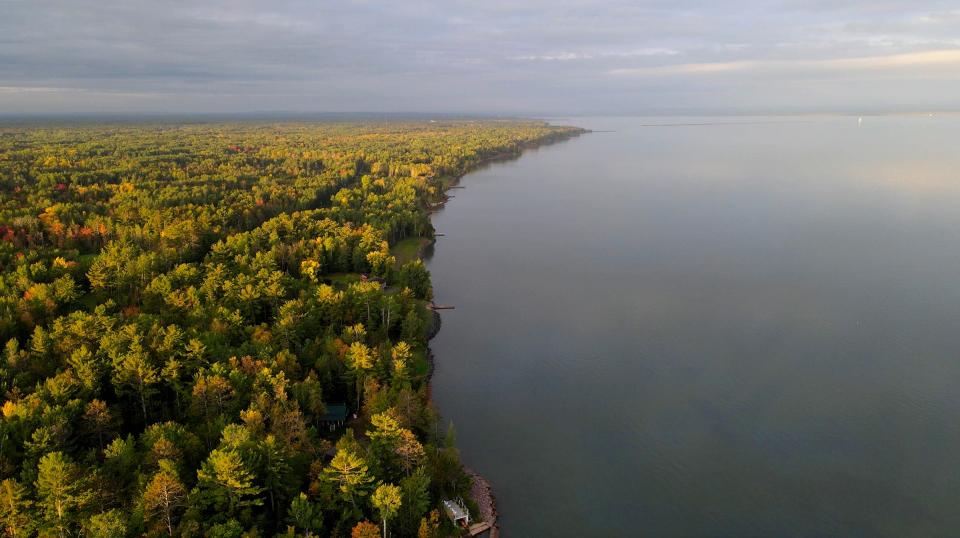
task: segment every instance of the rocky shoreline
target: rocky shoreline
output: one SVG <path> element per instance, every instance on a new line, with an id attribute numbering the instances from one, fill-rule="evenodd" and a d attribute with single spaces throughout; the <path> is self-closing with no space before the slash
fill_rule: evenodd
<path id="1" fill-rule="evenodd" d="M 491 537 L 499 535 L 499 528 L 497 524 L 497 515 L 498 517 L 496 502 L 492 487 L 489 482 L 484 477 L 468 467 L 464 466 L 464 470 L 473 480 L 473 484 L 471 490 L 471 496 L 478 506 L 482 520 L 491 523 Z"/>

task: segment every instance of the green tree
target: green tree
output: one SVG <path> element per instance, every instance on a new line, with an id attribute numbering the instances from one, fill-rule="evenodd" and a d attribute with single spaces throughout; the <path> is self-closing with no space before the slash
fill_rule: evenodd
<path id="1" fill-rule="evenodd" d="M 30 536 L 35 526 L 32 510 L 32 503 L 27 496 L 27 490 L 13 479 L 5 479 L 0 484 L 0 522 L 4 535 L 16 538 L 20 536 Z"/>
<path id="2" fill-rule="evenodd" d="M 430 477 L 425 468 L 421 467 L 400 482 L 400 486 L 402 497 L 402 502 L 398 517 L 398 522 L 405 535 L 412 535 L 416 532 L 418 523 L 425 514 L 430 506 Z"/>
<path id="3" fill-rule="evenodd" d="M 127 536 L 128 528 L 127 522 L 129 518 L 124 513 L 119 510 L 114 509 L 91 516 L 84 525 L 85 535 L 91 538 L 123 538 Z"/>
<path id="4" fill-rule="evenodd" d="M 63 538 L 73 533 L 80 514 L 88 499 L 81 473 L 74 463 L 60 452 L 52 452 L 42 457 L 39 463 L 36 487 L 40 507 L 43 511 L 43 519 Z"/>
<path id="5" fill-rule="evenodd" d="M 309 501 L 307 495 L 302 492 L 292 500 L 288 512 L 288 518 L 295 528 L 304 532 L 305 536 L 309 537 L 323 529 L 323 513 L 319 506 Z"/>
<path id="6" fill-rule="evenodd" d="M 369 468 L 364 459 L 352 450 L 339 449 L 324 472 L 330 482 L 336 485 L 343 499 L 356 509 L 356 498 L 367 495 L 374 478 L 369 474 Z"/>
<path id="7" fill-rule="evenodd" d="M 416 309 L 410 309 L 404 317 L 401 327 L 403 338 L 408 341 L 418 341 L 422 339 L 423 335 L 423 324 L 422 319 Z"/>
<path id="8" fill-rule="evenodd" d="M 147 400 L 153 393 L 157 384 L 161 381 L 160 372 L 143 346 L 139 335 L 135 335 L 129 345 L 127 352 L 120 355 L 114 361 L 113 380 L 116 385 L 138 396 L 141 406 L 142 415 L 146 423 L 148 417 L 147 406 Z"/>
<path id="9" fill-rule="evenodd" d="M 254 475 L 237 451 L 229 449 L 224 450 L 218 449 L 211 452 L 207 459 L 198 471 L 199 485 L 211 494 L 217 506 L 227 509 L 227 515 L 233 515 L 238 508 L 246 506 L 256 506 L 263 502 L 257 497 L 263 490 L 254 484 Z"/>
<path id="10" fill-rule="evenodd" d="M 99 384 L 101 373 L 101 366 L 99 362 L 84 344 L 72 353 L 68 361 L 71 366 L 84 387 L 87 391 L 96 392 L 99 388 Z"/>
<path id="11" fill-rule="evenodd" d="M 277 512 L 280 501 L 288 497 L 292 485 L 297 484 L 292 476 L 292 470 L 288 462 L 284 448 L 274 435 L 268 434 L 258 445 L 259 453 L 262 464 L 262 470 L 261 474 L 266 491 L 269 497 L 271 510 Z"/>
<path id="12" fill-rule="evenodd" d="M 430 282 L 430 275 L 428 271 L 421 260 L 417 259 L 406 263 L 402 266 L 399 272 L 398 277 L 399 284 L 410 289 L 417 298 L 428 300 L 432 298 Z"/>
<path id="13" fill-rule="evenodd" d="M 244 534 L 244 529 L 242 524 L 234 518 L 231 518 L 224 522 L 212 525 L 205 534 L 205 538 L 241 538 Z"/>

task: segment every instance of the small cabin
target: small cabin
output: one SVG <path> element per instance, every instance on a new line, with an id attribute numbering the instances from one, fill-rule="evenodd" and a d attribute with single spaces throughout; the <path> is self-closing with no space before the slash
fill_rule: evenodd
<path id="1" fill-rule="evenodd" d="M 470 518 L 469 513 L 462 501 L 460 499 L 452 500 L 448 499 L 443 501 L 442 504 L 445 512 L 452 522 L 458 527 L 465 528 L 469 526 Z"/>
<path id="2" fill-rule="evenodd" d="M 344 425 L 346 421 L 348 413 L 348 409 L 346 403 L 341 403 L 339 404 L 326 404 L 326 412 L 320 420 L 320 424 L 328 426 L 329 431 L 334 431 Z"/>

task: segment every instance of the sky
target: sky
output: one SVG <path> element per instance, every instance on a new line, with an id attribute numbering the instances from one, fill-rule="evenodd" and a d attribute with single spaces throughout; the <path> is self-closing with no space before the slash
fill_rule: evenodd
<path id="1" fill-rule="evenodd" d="M 818 0 L 757 1 L 753 0 L 484 0 L 480 1 L 360 0 L 0 0 L 0 114 L 58 113 L 400 112 L 530 115 L 817 112 L 960 110 L 960 4 L 954 1 Z"/>

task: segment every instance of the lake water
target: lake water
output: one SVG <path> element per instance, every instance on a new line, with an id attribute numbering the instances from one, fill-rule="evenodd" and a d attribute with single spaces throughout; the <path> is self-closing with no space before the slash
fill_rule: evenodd
<path id="1" fill-rule="evenodd" d="M 915 116 L 849 118 L 573 118 L 561 122 L 604 131 L 524 153 L 523 157 L 469 174 L 434 224 L 441 233 L 430 264 L 437 302 L 454 304 L 432 345 L 437 358 L 433 395 L 444 419 L 454 421 L 464 461 L 489 479 L 497 494 L 504 536 L 960 536 L 960 118 Z"/>

